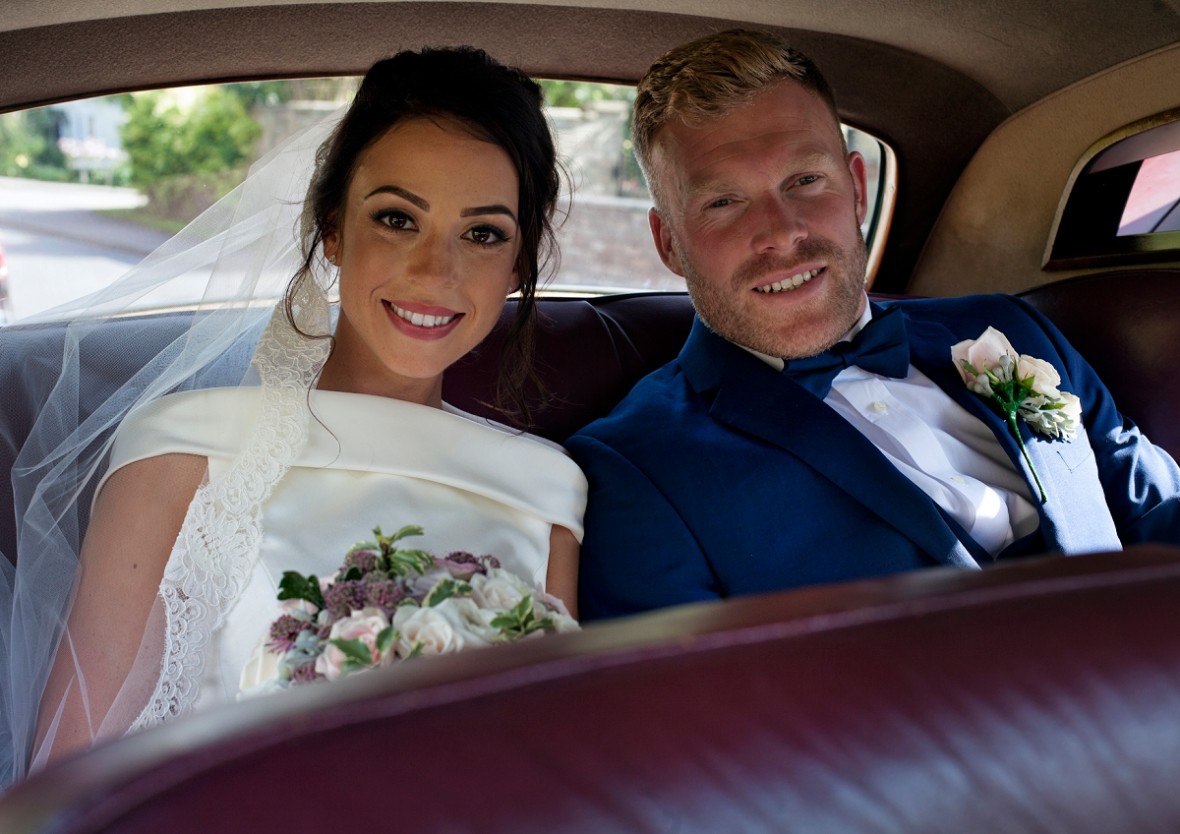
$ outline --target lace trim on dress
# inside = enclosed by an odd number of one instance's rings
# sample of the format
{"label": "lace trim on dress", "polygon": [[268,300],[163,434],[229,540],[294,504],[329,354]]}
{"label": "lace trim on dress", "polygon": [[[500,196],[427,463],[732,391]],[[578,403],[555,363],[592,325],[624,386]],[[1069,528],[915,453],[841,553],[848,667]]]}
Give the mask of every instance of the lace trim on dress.
{"label": "lace trim on dress", "polygon": [[197,700],[210,640],[238,599],[253,572],[262,538],[261,507],[306,443],[308,420],[307,395],[327,358],[331,342],[325,338],[310,338],[302,333],[329,333],[327,297],[310,274],[300,278],[293,304],[294,327],[279,304],[260,338],[253,360],[261,380],[263,406],[241,450],[225,472],[198,488],[169,557],[159,592],[166,620],[161,670],[152,696],[130,728],[134,731],[186,714]]}

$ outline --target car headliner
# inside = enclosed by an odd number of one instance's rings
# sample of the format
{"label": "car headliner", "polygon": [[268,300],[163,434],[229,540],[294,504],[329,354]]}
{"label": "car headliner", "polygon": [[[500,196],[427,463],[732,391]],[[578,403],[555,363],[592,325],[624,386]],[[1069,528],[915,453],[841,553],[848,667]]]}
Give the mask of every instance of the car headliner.
{"label": "car headliner", "polygon": [[[0,112],[79,96],[189,82],[359,72],[380,57],[402,48],[471,42],[536,75],[633,82],[662,50],[700,34],[737,24],[778,29],[817,61],[836,89],[843,118],[886,139],[899,152],[899,202],[877,289],[914,289],[914,282],[935,294],[990,287],[989,281],[958,283],[952,289],[911,276],[955,182],[985,138],[1012,115],[1085,78],[1180,41],[1180,0],[966,0],[949,5],[933,0],[726,0],[722,19],[715,0],[557,0],[549,4],[525,2],[300,2],[293,0],[73,0],[6,0],[0,27]],[[1038,169],[1024,174],[1045,178],[1057,192],[1036,217],[1037,232],[1054,213],[1063,181]],[[1098,138],[1089,125],[1051,124],[1050,129],[1077,132],[1070,145],[1086,148]],[[1044,240],[1017,243],[1026,266],[1039,270]],[[1171,84],[1163,80],[1152,85],[1157,98]],[[1132,120],[1166,108],[1133,113]],[[1063,163],[1071,171],[1078,155]],[[1036,283],[1025,275],[1016,284]],[[1017,211],[1009,218],[1026,223]]]}
{"label": "car headliner", "polygon": [[[656,51],[676,41],[689,23],[661,21],[650,13],[698,17],[695,26],[708,27],[720,7],[711,0],[588,0],[542,3],[418,3],[381,1],[304,3],[297,0],[113,0],[98,5],[90,0],[6,0],[0,33],[43,26],[78,25],[74,37],[98,30],[104,20],[145,15],[155,17],[199,10],[207,27],[201,33],[192,21],[171,20],[170,33],[138,31],[126,43],[137,48],[115,54],[101,41],[79,43],[59,28],[56,48],[89,54],[93,70],[108,67],[111,60],[138,69],[137,77],[183,74],[183,69],[160,63],[161,56],[204,54],[198,77],[283,72],[345,72],[359,70],[382,54],[429,33],[453,42],[457,36],[505,42],[504,57],[533,71],[634,80]],[[912,52],[965,74],[1013,111],[1079,78],[1179,39],[1180,4],[1172,0],[1071,0],[1031,3],[1026,0],[963,0],[949,5],[935,0],[795,0],[789,4],[755,0],[725,0],[723,19],[828,34],[833,45],[851,39],[873,41],[883,54],[890,47]],[[257,50],[230,50],[235,28],[249,30],[251,23],[282,18],[335,21],[330,28],[306,27],[298,37],[299,51],[288,40],[282,54],[268,60],[261,54],[274,38],[255,30]],[[393,24],[372,29],[348,22],[379,17]],[[503,14],[521,5],[538,7],[540,15]],[[369,6],[369,15],[351,19],[358,6]],[[85,74],[100,82],[108,75],[106,70]]]}

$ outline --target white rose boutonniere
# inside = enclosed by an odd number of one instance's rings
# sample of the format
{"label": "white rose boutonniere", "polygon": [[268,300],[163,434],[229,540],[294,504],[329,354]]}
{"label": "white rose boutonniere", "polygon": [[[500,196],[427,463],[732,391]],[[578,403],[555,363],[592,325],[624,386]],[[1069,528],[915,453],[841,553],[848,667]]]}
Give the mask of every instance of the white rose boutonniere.
{"label": "white rose boutonniere", "polygon": [[959,342],[951,348],[952,360],[962,379],[970,390],[992,403],[1003,414],[1036,483],[1042,504],[1046,499],[1045,492],[1025,447],[1017,421],[1018,417],[1026,422],[1031,430],[1051,439],[1073,440],[1082,416],[1080,402],[1076,396],[1058,389],[1061,381],[1058,371],[1049,362],[1026,355],[1018,355],[1002,332],[990,327],[978,339]]}

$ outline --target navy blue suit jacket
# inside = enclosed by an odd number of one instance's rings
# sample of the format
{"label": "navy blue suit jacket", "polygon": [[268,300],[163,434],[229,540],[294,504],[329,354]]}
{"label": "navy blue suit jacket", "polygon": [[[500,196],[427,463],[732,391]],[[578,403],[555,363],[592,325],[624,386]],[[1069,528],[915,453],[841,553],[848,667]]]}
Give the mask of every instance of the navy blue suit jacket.
{"label": "navy blue suit jacket", "polygon": [[[930,565],[980,566],[979,547],[962,542],[931,499],[899,472],[871,443],[824,402],[754,356],[716,336],[697,320],[679,358],[643,379],[609,416],[589,425],[566,442],[571,453],[588,475],[590,491],[581,561],[580,610],[584,619],[610,617],[693,601],[888,574]],[[949,357],[952,344],[979,336],[990,324],[1004,333],[1017,351],[1049,361],[1061,373],[1061,388],[1081,399],[1084,423],[1073,441],[1048,440],[1022,427],[1026,445],[1047,494],[1034,543],[1025,542],[1024,551],[1073,553],[1114,549],[1138,541],[1180,542],[1180,471],[1169,456],[1146,439],[1117,410],[1108,390],[1054,326],[1029,306],[1007,295],[900,301],[910,339],[912,363],[955,400],[989,426],[1037,495],[1017,445],[998,413],[964,386]]]}

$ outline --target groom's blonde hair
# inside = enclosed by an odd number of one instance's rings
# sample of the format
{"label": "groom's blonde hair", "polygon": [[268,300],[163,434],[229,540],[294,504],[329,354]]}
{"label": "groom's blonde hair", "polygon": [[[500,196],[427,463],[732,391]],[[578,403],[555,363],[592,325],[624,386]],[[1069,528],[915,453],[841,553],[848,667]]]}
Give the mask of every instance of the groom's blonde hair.
{"label": "groom's blonde hair", "polygon": [[806,55],[792,47],[781,37],[767,32],[739,29],[732,29],[703,37],[672,49],[656,60],[639,83],[633,111],[632,140],[636,156],[658,207],[661,203],[652,171],[653,142],[660,129],[669,122],[677,121],[694,126],[723,116],[769,86],[784,80],[795,81],[821,98],[831,111],[838,131],[839,121],[834,94],[817,67]]}

